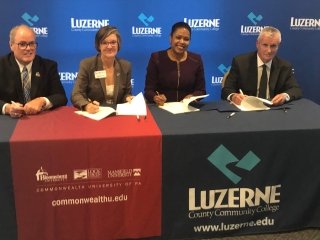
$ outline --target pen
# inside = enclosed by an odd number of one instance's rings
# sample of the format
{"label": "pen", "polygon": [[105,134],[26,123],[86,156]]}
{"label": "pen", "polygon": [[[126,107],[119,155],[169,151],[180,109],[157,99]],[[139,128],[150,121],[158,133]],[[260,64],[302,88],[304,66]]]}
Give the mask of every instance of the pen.
{"label": "pen", "polygon": [[160,95],[158,91],[155,91],[158,96]]}
{"label": "pen", "polygon": [[88,97],[88,101],[94,105],[98,105],[96,103],[96,101],[93,101],[89,98]]}
{"label": "pen", "polygon": [[244,95],[242,90],[240,88],[239,90],[240,94],[243,95]]}
{"label": "pen", "polygon": [[[12,113],[14,117],[21,117],[25,114],[24,110],[19,110],[19,112],[10,113],[10,116]],[[13,107],[22,107],[22,105],[16,102],[12,101],[11,100],[11,104],[15,106]]]}
{"label": "pen", "polygon": [[227,116],[227,120],[228,119],[235,115],[235,112],[233,112]]}
{"label": "pen", "polygon": [[16,102],[12,101],[11,100],[11,104],[18,106],[18,104]]}

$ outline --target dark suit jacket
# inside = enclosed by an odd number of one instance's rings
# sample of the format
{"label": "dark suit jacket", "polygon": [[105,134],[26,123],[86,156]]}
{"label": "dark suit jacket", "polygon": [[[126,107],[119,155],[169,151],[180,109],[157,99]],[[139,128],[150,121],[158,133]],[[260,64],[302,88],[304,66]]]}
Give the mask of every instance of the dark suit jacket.
{"label": "dark suit jacket", "polygon": [[[257,65],[257,51],[248,54],[240,55],[233,58],[231,68],[229,74],[226,79],[221,94],[222,99],[226,100],[228,96],[232,93],[239,93],[240,88],[244,94],[248,95],[257,96],[257,80],[258,76]],[[298,99],[302,97],[302,93],[300,88],[294,77],[291,64],[281,59],[276,56],[273,60],[270,71],[269,84],[270,97],[271,99],[276,95],[282,93],[286,93],[290,96],[290,100]]]}
{"label": "dark suit jacket", "polygon": [[[37,55],[33,61],[31,77],[31,90],[30,94],[32,99],[39,97],[47,97],[52,104],[53,104],[53,108],[60,106],[66,105],[67,101],[64,89],[61,83],[57,68],[57,63],[51,60],[43,58]],[[13,53],[7,55],[0,58],[0,114],[2,114],[2,108],[5,103],[11,103],[11,101],[19,102],[24,104],[24,96],[22,87],[21,76],[20,70]]]}
{"label": "dark suit jacket", "polygon": [[[74,106],[81,109],[82,108],[89,103],[89,99],[97,101],[102,105],[106,105],[106,91],[105,78],[96,79],[94,72],[103,70],[103,65],[99,54],[95,56],[81,60],[79,70],[77,77],[71,96],[71,100]],[[114,90],[114,96],[113,101],[116,105],[116,103],[124,103],[127,96],[131,95],[131,63],[123,59],[115,59],[115,72],[116,76]]]}

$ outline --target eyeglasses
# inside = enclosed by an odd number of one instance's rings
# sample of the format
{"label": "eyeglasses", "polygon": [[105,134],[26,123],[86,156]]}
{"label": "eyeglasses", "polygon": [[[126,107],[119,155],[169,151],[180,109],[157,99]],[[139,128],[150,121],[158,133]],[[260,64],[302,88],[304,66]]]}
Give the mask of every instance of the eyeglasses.
{"label": "eyeglasses", "polygon": [[113,47],[117,46],[118,42],[116,41],[112,41],[108,42],[106,41],[102,41],[101,44],[107,46],[111,45],[109,46]]}
{"label": "eyeglasses", "polygon": [[38,44],[37,42],[20,42],[18,43],[14,43],[17,44],[19,47],[19,49],[23,50],[27,49],[28,45],[30,49],[34,49],[37,48]]}

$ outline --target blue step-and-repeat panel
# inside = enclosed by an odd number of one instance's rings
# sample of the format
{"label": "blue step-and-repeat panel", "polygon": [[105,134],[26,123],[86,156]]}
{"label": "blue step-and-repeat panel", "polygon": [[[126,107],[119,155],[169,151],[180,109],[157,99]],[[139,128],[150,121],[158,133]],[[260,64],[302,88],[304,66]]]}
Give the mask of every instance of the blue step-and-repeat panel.
{"label": "blue step-and-repeat panel", "polygon": [[256,0],[239,1],[235,0],[174,0],[93,0],[89,1],[83,0],[72,1],[62,0],[54,0],[43,1],[39,0],[21,1],[2,0],[0,11],[1,26],[0,31],[0,55],[5,55],[10,51],[9,44],[9,31],[15,25],[26,24],[35,30],[39,46],[37,52],[41,56],[55,60],[58,64],[61,80],[69,99],[77,74],[81,59],[97,54],[93,44],[96,31],[102,26],[111,25],[118,27],[122,37],[122,48],[117,56],[130,60],[133,66],[132,73],[133,95],[143,91],[144,87],[147,63],[152,52],[169,48],[169,36],[172,24],[178,21],[188,22],[192,28],[192,37],[189,50],[201,54],[204,62],[206,84],[206,88],[210,96],[207,100],[220,100],[221,82],[224,73],[229,69],[233,56],[250,51],[255,50],[255,42],[260,30],[265,26],[271,25],[279,28],[282,33],[282,43],[277,55],[293,63],[296,79],[302,88],[304,96],[320,104],[320,66],[319,62],[320,50],[320,4],[319,0],[300,1],[296,0],[272,0],[268,1]]}

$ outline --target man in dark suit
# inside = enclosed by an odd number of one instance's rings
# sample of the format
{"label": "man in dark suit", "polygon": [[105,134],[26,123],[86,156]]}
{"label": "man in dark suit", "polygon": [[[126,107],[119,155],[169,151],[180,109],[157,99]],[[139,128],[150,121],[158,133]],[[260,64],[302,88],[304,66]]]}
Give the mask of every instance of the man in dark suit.
{"label": "man in dark suit", "polygon": [[37,114],[42,111],[60,106],[66,105],[67,101],[64,89],[61,83],[57,67],[57,63],[51,60],[42,58],[36,54],[37,43],[34,31],[26,25],[20,25],[13,28],[10,32],[10,39],[9,43],[11,50],[9,54],[0,58],[0,114],[6,114],[12,117],[20,117],[25,114]]}
{"label": "man in dark suit", "polygon": [[231,101],[236,104],[240,104],[243,98],[247,95],[262,97],[271,100],[275,106],[280,105],[288,101],[298,99],[302,97],[302,92],[297,82],[294,77],[291,64],[288,62],[281,59],[276,56],[281,40],[281,34],[279,30],[273,27],[265,27],[260,33],[256,42],[257,51],[237,56],[233,58],[231,68],[222,88],[221,97],[222,99]]}

